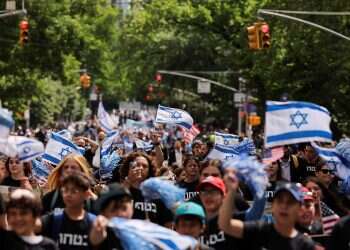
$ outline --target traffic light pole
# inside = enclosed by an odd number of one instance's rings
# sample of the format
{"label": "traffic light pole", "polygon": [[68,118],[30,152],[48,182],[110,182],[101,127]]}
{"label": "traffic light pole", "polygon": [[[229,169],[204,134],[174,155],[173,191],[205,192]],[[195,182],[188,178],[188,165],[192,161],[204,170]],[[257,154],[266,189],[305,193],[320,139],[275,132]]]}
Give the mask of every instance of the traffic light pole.
{"label": "traffic light pole", "polygon": [[288,15],[287,14],[318,15],[326,15],[330,16],[341,15],[350,15],[350,12],[318,12],[298,11],[293,11],[273,10],[259,9],[258,11],[258,15],[261,14],[275,16],[303,23],[322,30],[337,36],[346,40],[350,41],[350,37],[348,37],[342,34],[331,29],[315,23],[310,21],[305,20],[303,19]]}
{"label": "traffic light pole", "polygon": [[19,15],[25,15],[23,16],[27,15],[27,10],[25,8],[24,0],[22,0],[22,9],[20,10],[15,10],[15,1],[14,4],[14,9],[12,9],[12,6],[10,10],[0,11],[0,19],[3,18],[10,16]]}

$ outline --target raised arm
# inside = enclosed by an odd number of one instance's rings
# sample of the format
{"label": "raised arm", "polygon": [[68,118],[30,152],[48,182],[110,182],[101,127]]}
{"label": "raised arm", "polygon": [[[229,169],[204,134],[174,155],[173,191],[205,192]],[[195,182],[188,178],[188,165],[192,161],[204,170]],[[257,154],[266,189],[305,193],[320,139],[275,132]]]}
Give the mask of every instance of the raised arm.
{"label": "raised arm", "polygon": [[238,186],[238,181],[236,177],[236,176],[228,174],[229,175],[225,175],[224,179],[228,192],[226,196],[220,209],[219,214],[218,220],[219,228],[225,232],[225,233],[235,237],[238,238],[243,238],[243,233],[244,225],[242,221],[235,219],[231,219],[234,211],[235,210],[234,205],[234,197],[237,184]]}

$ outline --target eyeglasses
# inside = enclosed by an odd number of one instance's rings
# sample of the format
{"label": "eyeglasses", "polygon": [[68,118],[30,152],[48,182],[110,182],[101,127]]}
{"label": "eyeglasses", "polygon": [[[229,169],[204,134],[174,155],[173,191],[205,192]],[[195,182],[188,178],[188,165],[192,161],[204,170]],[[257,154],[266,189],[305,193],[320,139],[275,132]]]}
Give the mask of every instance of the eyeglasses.
{"label": "eyeglasses", "polygon": [[327,174],[334,175],[334,171],[329,169],[321,169],[321,171],[323,174]]}

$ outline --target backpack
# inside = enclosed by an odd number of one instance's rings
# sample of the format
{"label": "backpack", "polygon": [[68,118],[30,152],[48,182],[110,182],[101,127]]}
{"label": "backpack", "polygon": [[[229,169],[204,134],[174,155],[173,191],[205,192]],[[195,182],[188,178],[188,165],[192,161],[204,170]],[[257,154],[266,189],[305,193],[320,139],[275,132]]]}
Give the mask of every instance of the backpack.
{"label": "backpack", "polygon": [[[56,211],[53,213],[52,230],[52,239],[57,242],[58,242],[58,238],[61,228],[64,216],[64,210],[59,210],[61,211]],[[97,216],[93,214],[88,212],[87,213],[88,221],[89,225],[91,225]]]}

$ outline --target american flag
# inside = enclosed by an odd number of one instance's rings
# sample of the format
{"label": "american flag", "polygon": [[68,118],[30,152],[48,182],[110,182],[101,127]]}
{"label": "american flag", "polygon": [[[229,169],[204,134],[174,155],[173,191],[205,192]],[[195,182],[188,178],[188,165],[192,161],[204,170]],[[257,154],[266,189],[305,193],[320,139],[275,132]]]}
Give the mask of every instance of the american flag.
{"label": "american flag", "polygon": [[322,202],[320,202],[321,208],[322,221],[324,234],[329,234],[331,233],[334,226],[338,221],[340,218],[337,214],[324,203]]}
{"label": "american flag", "polygon": [[185,143],[189,144],[190,143],[194,140],[194,139],[200,132],[200,130],[193,125],[192,126],[190,130],[185,130],[184,135],[184,139]]}
{"label": "american flag", "polygon": [[278,160],[283,157],[284,153],[283,147],[275,147],[273,148],[269,148],[265,149],[263,154],[263,158],[262,162],[265,164],[269,164],[273,162]]}

